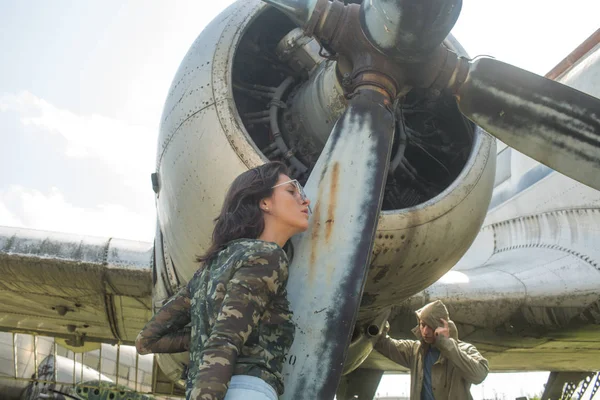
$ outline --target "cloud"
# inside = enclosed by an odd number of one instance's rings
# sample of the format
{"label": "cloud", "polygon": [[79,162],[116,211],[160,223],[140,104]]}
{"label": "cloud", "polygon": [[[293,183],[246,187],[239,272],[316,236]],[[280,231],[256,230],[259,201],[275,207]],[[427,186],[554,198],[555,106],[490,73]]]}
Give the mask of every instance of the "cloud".
{"label": "cloud", "polygon": [[19,114],[21,122],[26,126],[39,127],[41,132],[61,135],[66,141],[65,155],[74,158],[93,158],[102,161],[107,167],[127,180],[138,179],[142,174],[145,184],[149,174],[154,170],[156,132],[152,128],[130,125],[121,121],[96,114],[80,115],[66,109],[62,109],[26,91],[16,94],[6,94],[0,95],[0,111],[13,111]]}
{"label": "cloud", "polygon": [[120,205],[112,204],[100,204],[90,208],[83,208],[75,206],[66,201],[60,190],[54,187],[47,193],[12,184],[7,190],[0,190],[0,226],[15,226],[27,228],[104,237],[115,237],[134,240],[149,241],[153,240],[155,222],[153,218],[149,218],[147,213],[140,213],[131,211]]}
{"label": "cloud", "polygon": [[0,226],[8,226],[19,227],[23,226],[22,221],[5,206],[0,199]]}
{"label": "cloud", "polygon": [[[149,175],[154,169],[155,135],[146,128],[127,124],[121,121],[96,114],[80,115],[66,109],[62,109],[29,92],[25,91],[18,94],[0,94],[0,111],[16,113],[29,134],[59,136],[65,140],[56,140],[56,145],[62,147],[66,157],[78,159],[78,168],[95,168],[94,173],[77,170],[78,174],[64,166],[48,166],[62,176],[60,187],[26,187],[18,185],[0,186],[0,225],[4,225],[87,235],[113,237],[149,241],[153,239],[155,219]],[[94,193],[89,186],[96,187],[100,184],[107,195],[104,201],[100,200],[101,196],[91,194],[82,204],[82,193]],[[13,173],[12,178],[17,184],[25,175],[35,173],[34,168]],[[70,183],[81,181],[82,173],[97,182],[87,181],[83,185]],[[114,204],[114,198],[122,200],[123,204]],[[125,198],[119,194],[127,193]],[[73,198],[79,199],[73,204]],[[96,170],[103,165],[104,169]]]}

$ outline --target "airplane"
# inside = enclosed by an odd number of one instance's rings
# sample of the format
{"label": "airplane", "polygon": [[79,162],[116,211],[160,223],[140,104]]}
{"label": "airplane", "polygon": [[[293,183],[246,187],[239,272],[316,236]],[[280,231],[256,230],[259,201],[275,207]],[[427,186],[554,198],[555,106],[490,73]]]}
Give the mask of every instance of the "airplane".
{"label": "airplane", "polygon": [[[313,200],[314,212],[308,232],[292,240],[294,252],[288,289],[298,333],[286,362],[286,393],[283,398],[333,399],[343,375],[354,379],[341,385],[348,394],[360,386],[374,391],[381,372],[358,367],[368,361],[385,320],[393,318],[390,307],[410,299],[446,274],[470,248],[486,218],[496,175],[496,142],[492,134],[515,149],[595,189],[600,188],[597,153],[600,100],[571,88],[486,57],[471,60],[449,32],[460,12],[461,1],[427,2],[428,8],[410,7],[411,1],[348,3],[315,0],[249,1],[234,3],[204,29],[184,59],[174,79],[163,113],[155,171],[151,177],[157,205],[157,227],[154,245],[0,227],[0,269],[12,279],[3,282],[1,330],[53,335],[76,345],[94,342],[131,344],[152,311],[190,279],[197,267],[194,259],[209,243],[212,224],[229,183],[241,172],[272,159],[285,160]],[[181,389],[185,355],[157,355],[160,370]]]}
{"label": "airplane", "polygon": [[[39,366],[36,379],[29,384],[20,396],[22,400],[44,399],[61,400],[79,399],[92,400],[154,400],[153,396],[146,395],[132,390],[127,386],[114,383],[110,378],[87,366],[62,356],[50,355],[43,359]],[[74,380],[76,384],[72,384]]]}
{"label": "airplane", "polygon": [[[153,370],[154,361],[152,356],[139,356],[133,346],[121,346],[89,342],[79,347],[70,347],[62,340],[43,336],[0,332],[0,398],[9,399],[32,400],[61,393],[73,396],[86,397],[89,391],[90,398],[111,398],[110,394],[114,391],[113,398],[123,392],[133,399],[138,399],[133,394],[150,393],[157,378]],[[87,390],[91,388],[98,389],[98,393]]]}

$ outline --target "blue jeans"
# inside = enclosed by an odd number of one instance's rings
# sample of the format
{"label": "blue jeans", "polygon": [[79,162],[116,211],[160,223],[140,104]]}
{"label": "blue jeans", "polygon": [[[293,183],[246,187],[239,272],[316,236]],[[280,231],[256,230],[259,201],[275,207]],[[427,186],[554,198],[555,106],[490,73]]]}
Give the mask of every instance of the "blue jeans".
{"label": "blue jeans", "polygon": [[263,380],[257,377],[245,375],[234,375],[231,380],[224,400],[277,400],[278,398],[276,391],[273,387]]}

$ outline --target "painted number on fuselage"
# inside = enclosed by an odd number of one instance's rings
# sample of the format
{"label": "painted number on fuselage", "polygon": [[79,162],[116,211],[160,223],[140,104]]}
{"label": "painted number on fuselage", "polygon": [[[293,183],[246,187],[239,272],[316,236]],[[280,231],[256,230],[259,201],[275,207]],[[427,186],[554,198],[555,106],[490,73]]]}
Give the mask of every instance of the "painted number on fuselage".
{"label": "painted number on fuselage", "polygon": [[285,365],[285,363],[286,363],[293,366],[296,364],[297,358],[295,355],[291,354],[285,354],[283,360]]}

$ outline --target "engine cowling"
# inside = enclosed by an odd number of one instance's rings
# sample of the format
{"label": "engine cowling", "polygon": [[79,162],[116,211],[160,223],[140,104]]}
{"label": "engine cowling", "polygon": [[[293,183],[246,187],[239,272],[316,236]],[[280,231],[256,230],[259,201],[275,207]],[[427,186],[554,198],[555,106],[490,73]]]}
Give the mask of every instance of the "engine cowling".
{"label": "engine cowling", "polygon": [[[344,76],[339,73],[334,56],[297,31],[293,22],[281,13],[257,0],[235,2],[204,29],[185,56],[171,86],[163,112],[158,146],[155,181],[158,222],[155,246],[154,299],[157,307],[181,285],[190,279],[198,266],[194,258],[209,246],[214,220],[220,209],[227,187],[239,173],[273,159],[285,160],[299,180],[306,179],[333,125],[345,107]],[[353,339],[354,353],[363,358],[372,348],[374,338],[366,337],[368,328],[386,308],[407,298],[430,285],[450,269],[468,249],[480,229],[490,200],[495,170],[495,140],[460,115],[452,98],[439,93],[409,92],[397,111],[411,137],[396,137],[392,157],[396,166],[388,181],[369,274]],[[160,355],[158,361],[164,372],[177,382],[186,359],[180,356]],[[453,38],[449,37],[445,44],[458,52],[464,52]],[[347,364],[358,366],[357,360],[347,360]]]}

